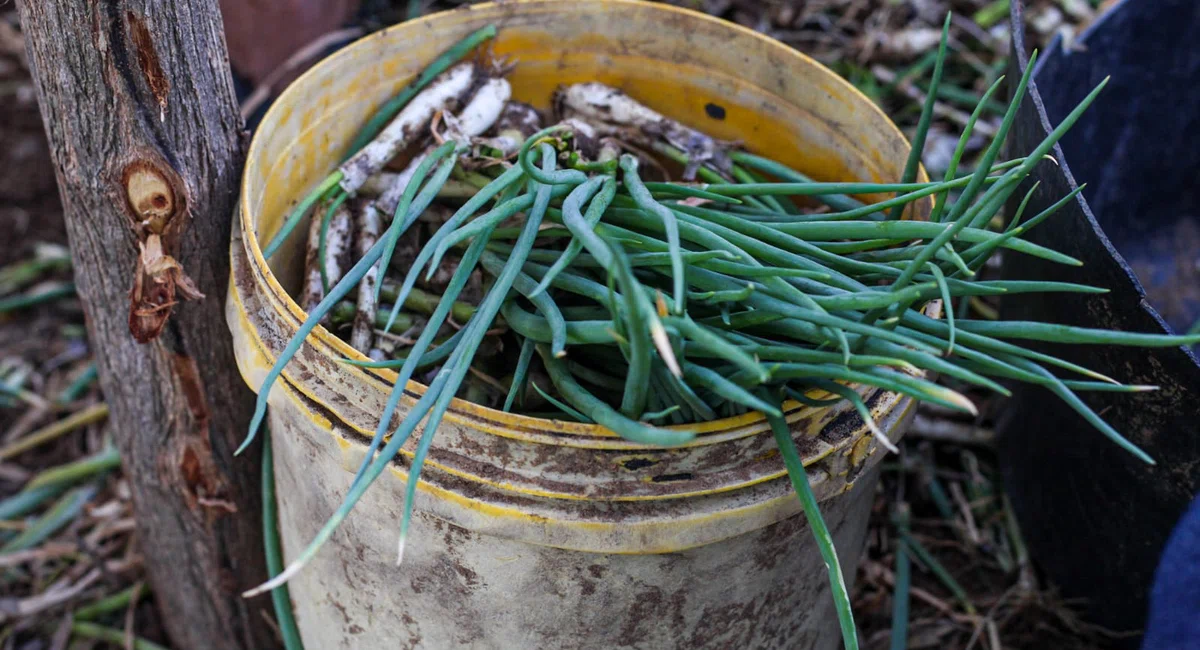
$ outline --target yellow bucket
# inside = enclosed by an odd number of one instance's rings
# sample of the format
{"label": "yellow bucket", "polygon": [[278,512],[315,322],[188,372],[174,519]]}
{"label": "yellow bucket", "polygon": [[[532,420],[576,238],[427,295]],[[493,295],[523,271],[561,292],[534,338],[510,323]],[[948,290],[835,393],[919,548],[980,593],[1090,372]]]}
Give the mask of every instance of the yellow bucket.
{"label": "yellow bucket", "polygon": [[[509,414],[456,400],[440,428],[421,478],[404,565],[394,566],[398,522],[414,438],[313,562],[290,582],[299,627],[309,650],[397,648],[834,648],[840,636],[824,567],[765,422],[756,414],[704,423],[696,440],[684,449],[656,449],[629,443],[599,427]],[[368,36],[328,58],[293,84],[266,114],[251,145],[231,248],[232,270],[227,312],[242,376],[255,391],[306,315],[290,296],[300,284],[304,237],[296,236],[267,264],[259,245],[275,233],[292,204],[337,165],[339,156],[369,115],[450,44],[489,22],[500,28],[493,51],[519,63],[510,78],[516,98],[545,107],[556,85],[594,79],[624,88],[633,97],[717,138],[738,140],[820,180],[898,180],[910,147],[891,122],[852,86],[806,56],[746,29],[691,11],[629,0],[513,0],[440,13]],[[362,356],[319,326],[273,386],[269,398],[285,557],[293,559],[344,498],[396,375],[346,366],[337,359]],[[818,410],[792,403],[787,415],[850,582],[863,541],[881,454],[859,416],[848,405]],[[878,424],[896,440],[914,409],[911,399],[876,390],[865,394]],[[426,387],[409,383],[398,421]]]}

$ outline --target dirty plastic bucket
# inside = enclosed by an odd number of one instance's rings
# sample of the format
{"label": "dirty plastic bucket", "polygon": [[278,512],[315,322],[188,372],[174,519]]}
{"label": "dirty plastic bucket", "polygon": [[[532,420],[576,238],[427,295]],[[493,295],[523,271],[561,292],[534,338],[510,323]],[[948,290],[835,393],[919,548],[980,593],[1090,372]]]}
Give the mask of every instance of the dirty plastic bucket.
{"label": "dirty plastic bucket", "polygon": [[[309,649],[358,648],[742,648],[832,649],[840,638],[824,565],[765,421],[758,413],[696,425],[699,437],[683,449],[649,448],[624,441],[601,427],[507,414],[456,399],[440,427],[422,474],[403,566],[393,565],[402,497],[415,437],[319,554],[290,584],[301,635]],[[556,85],[594,79],[618,86],[651,106],[720,138],[737,139],[821,180],[896,181],[910,147],[888,118],[850,85],[811,59],[753,32],[691,11],[635,1],[533,1],[472,6],[396,26],[351,45],[312,69],[283,94],[262,121],[249,153],[231,250],[232,270],[227,312],[241,373],[255,391],[305,314],[290,296],[300,283],[304,238],[295,236],[267,265],[258,243],[273,235],[294,201],[330,171],[361,123],[449,44],[489,22],[500,28],[493,52],[519,62],[511,77],[515,97],[545,106]],[[284,555],[293,559],[343,500],[382,410],[396,373],[348,367],[337,360],[361,355],[319,326],[271,389],[269,400]],[[786,413],[850,581],[862,547],[878,474],[879,447],[852,408],[811,409],[791,402]],[[912,399],[872,390],[867,401],[880,426],[896,440],[914,409]],[[398,421],[426,387],[410,381]]]}

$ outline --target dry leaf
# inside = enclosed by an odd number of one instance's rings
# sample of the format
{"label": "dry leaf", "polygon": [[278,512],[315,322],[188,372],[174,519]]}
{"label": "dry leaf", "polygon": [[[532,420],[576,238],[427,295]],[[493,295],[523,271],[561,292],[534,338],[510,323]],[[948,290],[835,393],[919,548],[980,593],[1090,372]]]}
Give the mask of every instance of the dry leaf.
{"label": "dry leaf", "polygon": [[164,253],[160,235],[150,234],[143,243],[139,243],[140,252],[131,297],[129,324],[131,333],[138,342],[145,343],[153,340],[159,336],[177,302],[176,293],[183,300],[203,299],[204,295],[186,274],[176,259]]}

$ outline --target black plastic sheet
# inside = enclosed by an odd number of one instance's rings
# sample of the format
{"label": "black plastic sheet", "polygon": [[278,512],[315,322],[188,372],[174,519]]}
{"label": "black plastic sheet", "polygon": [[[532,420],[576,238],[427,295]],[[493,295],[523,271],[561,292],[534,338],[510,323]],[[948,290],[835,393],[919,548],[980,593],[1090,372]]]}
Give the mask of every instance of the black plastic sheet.
{"label": "black plastic sheet", "polygon": [[[1112,76],[1107,89],[1053,153],[1060,164],[1041,163],[1034,177],[1042,183],[1025,216],[1034,215],[1076,187],[1076,180],[1088,184],[1082,197],[1029,233],[1028,239],[1082,259],[1082,268],[1062,267],[1024,256],[1005,256],[1005,276],[1070,281],[1111,288],[1108,295],[1063,294],[1003,301],[1002,317],[1143,332],[1183,331],[1200,315],[1200,77],[1200,3],[1195,0],[1125,0],[1069,45],[1058,40],[1041,57],[1008,143],[1010,156],[1025,155],[1103,78]],[[1101,346],[1053,346],[1046,350],[1124,382],[1160,385],[1159,392],[1133,395],[1106,393],[1080,394],[1095,411],[1158,461],[1155,467],[1146,466],[1115,446],[1047,391],[1016,385],[1000,422],[1000,449],[1007,487],[1035,563],[1070,597],[1087,598],[1092,620],[1114,630],[1142,629],[1147,597],[1162,546],[1200,485],[1200,368],[1192,351],[1181,348],[1148,349]],[[1028,60],[1020,2],[1013,2],[1011,80],[1018,79]],[[1027,181],[1010,209],[1033,183]]]}

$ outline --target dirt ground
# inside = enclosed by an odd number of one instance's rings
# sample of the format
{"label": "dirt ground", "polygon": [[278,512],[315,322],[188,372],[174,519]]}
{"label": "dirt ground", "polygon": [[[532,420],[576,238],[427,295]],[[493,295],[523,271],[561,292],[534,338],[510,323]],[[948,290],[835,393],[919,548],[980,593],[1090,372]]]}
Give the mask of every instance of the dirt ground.
{"label": "dirt ground", "polygon": [[[128,493],[106,440],[105,405],[94,379],[83,316],[73,293],[57,190],[12,3],[0,3],[0,231],[0,256],[0,650],[120,647],[156,648],[165,643],[141,568]],[[898,457],[888,458],[855,591],[855,609],[865,648],[889,648],[897,550],[903,544],[915,558],[910,584],[909,648],[1100,648],[1112,634],[1083,624],[1040,578],[1023,545],[1002,491],[992,449],[991,416],[1000,405],[979,395],[981,417],[970,422],[924,406]],[[805,1],[686,0],[673,3],[700,9],[762,31],[818,58],[852,81],[907,129],[915,122],[926,74],[918,70],[922,52],[933,45],[946,8],[954,9],[954,58],[925,160],[932,174],[943,168],[956,131],[975,98],[1003,71],[1007,49],[1007,1],[983,0],[811,0]],[[1037,0],[1029,11],[1032,31],[1044,42],[1058,29],[1076,30],[1094,18],[1100,3],[1089,0]],[[85,480],[26,509],[4,510],[31,480],[55,476],[65,464]],[[367,1],[365,25],[372,28],[399,19],[407,2]],[[994,126],[999,116],[991,111],[985,121]],[[975,304],[985,315],[991,306]]]}

